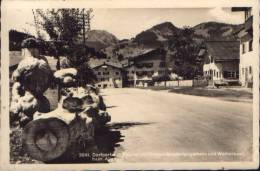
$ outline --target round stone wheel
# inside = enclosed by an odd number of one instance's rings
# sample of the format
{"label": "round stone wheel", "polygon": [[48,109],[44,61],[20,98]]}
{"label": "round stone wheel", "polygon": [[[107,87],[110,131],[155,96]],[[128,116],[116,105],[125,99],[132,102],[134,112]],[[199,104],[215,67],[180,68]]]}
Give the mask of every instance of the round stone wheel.
{"label": "round stone wheel", "polygon": [[51,161],[58,158],[63,155],[66,151],[69,145],[69,138],[70,138],[68,125],[63,121],[59,119],[55,118],[50,118],[46,119],[40,119],[32,121],[26,125],[26,126],[23,133],[23,144],[25,149],[29,154],[32,157],[37,160],[39,160],[45,162]]}

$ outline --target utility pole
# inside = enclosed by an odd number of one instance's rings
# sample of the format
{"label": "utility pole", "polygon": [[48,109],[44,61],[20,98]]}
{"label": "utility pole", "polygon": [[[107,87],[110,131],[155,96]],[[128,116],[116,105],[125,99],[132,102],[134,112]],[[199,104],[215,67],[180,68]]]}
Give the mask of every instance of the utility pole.
{"label": "utility pole", "polygon": [[83,16],[83,45],[85,45],[85,38],[86,40],[85,35],[85,16],[84,11],[85,9],[82,10]]}
{"label": "utility pole", "polygon": [[93,17],[94,16],[90,14],[94,11],[91,9],[87,9],[89,10],[82,9],[79,16],[79,21],[82,21],[80,22],[82,25],[82,30],[83,44],[85,45],[87,37],[86,38],[86,33],[88,33],[91,29],[91,24],[90,26],[91,20]]}
{"label": "utility pole", "polygon": [[[90,14],[94,11],[91,9],[87,9],[87,10],[83,8],[79,13],[78,18],[79,24],[81,25],[82,29],[82,41],[84,48],[86,44],[87,35],[86,32],[87,34],[90,30],[91,29],[90,24],[91,20],[93,17],[94,16]],[[83,79],[83,75],[80,75],[80,77],[79,84],[83,85],[84,83]]]}

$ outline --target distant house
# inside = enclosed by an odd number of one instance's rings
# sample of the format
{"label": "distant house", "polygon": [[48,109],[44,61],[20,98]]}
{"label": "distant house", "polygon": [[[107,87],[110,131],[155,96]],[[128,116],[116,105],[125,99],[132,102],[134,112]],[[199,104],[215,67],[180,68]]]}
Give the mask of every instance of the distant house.
{"label": "distant house", "polygon": [[241,12],[241,11],[245,13],[245,21],[243,27],[236,32],[240,40],[240,63],[239,65],[240,75],[239,79],[242,85],[248,87],[252,87],[253,81],[253,68],[255,61],[255,59],[253,53],[253,23],[252,8],[250,7],[236,7],[232,8],[233,13],[234,12]]}
{"label": "distant house", "polygon": [[138,85],[141,84],[145,85],[153,79],[153,76],[161,76],[165,74],[166,70],[166,66],[165,59],[166,51],[162,49],[158,48],[159,49],[150,49],[149,51],[145,51],[142,53],[136,55],[136,56],[129,59],[129,64],[126,66],[124,68],[126,72],[127,78],[131,85],[136,84]]}
{"label": "distant house", "polygon": [[230,84],[234,83],[234,84],[239,82],[239,42],[237,41],[207,41],[209,42],[205,42],[205,46],[204,47],[200,49],[199,56],[204,58],[203,70],[204,76],[212,80],[212,83],[219,84]]}
{"label": "distant house", "polygon": [[103,88],[121,88],[122,86],[122,65],[118,63],[113,62],[101,59],[95,61],[91,60],[90,65],[90,66],[93,70],[97,78],[97,82],[95,84],[96,87]]}

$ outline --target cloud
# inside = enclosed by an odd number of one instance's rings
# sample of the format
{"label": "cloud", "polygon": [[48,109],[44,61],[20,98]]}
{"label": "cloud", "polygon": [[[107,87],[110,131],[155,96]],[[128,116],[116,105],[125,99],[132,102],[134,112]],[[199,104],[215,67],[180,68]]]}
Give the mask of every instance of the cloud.
{"label": "cloud", "polygon": [[226,23],[235,24],[239,24],[243,23],[243,12],[232,12],[228,10],[224,10],[226,9],[220,7],[216,7],[216,8],[211,9],[209,12],[210,15],[215,18],[216,21]]}

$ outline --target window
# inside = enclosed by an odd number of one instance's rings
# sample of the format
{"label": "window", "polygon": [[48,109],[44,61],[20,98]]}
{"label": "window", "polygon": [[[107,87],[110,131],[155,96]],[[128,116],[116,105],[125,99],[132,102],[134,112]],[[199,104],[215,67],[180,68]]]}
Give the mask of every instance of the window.
{"label": "window", "polygon": [[136,72],[132,71],[132,75],[133,74]]}
{"label": "window", "polygon": [[216,71],[214,69],[213,73],[214,77],[216,75]]}
{"label": "window", "polygon": [[252,51],[253,49],[253,40],[250,40],[249,43],[249,51]]}
{"label": "window", "polygon": [[244,75],[244,68],[242,68],[242,75]]}
{"label": "window", "polygon": [[98,72],[98,75],[101,75],[101,72]]}
{"label": "window", "polygon": [[142,68],[143,66],[143,64],[140,64],[140,63],[135,66],[138,68]]}
{"label": "window", "polygon": [[236,78],[239,78],[239,71],[236,71]]}
{"label": "window", "polygon": [[101,78],[101,81],[105,81],[105,78]]}
{"label": "window", "polygon": [[115,72],[117,76],[118,74],[119,76],[119,72]]}
{"label": "window", "polygon": [[246,53],[245,52],[245,44],[243,42],[242,47],[242,54]]}
{"label": "window", "polygon": [[216,76],[218,79],[219,76],[219,74],[218,76],[219,72],[216,72]]}
{"label": "window", "polygon": [[109,75],[109,72],[103,72],[103,75]]}
{"label": "window", "polygon": [[153,63],[146,63],[143,65],[147,68],[152,68],[153,67]]}
{"label": "window", "polygon": [[164,70],[159,70],[158,72],[159,76],[161,74],[165,74],[167,72]]}
{"label": "window", "polygon": [[166,63],[164,62],[160,62],[159,67],[165,67],[166,65]]}
{"label": "window", "polygon": [[224,73],[224,78],[231,79],[238,78],[238,72],[236,71],[224,71],[223,75]]}
{"label": "window", "polygon": [[101,87],[100,83],[99,85],[98,83],[98,87]]}
{"label": "window", "polygon": [[249,74],[252,74],[252,68],[253,67],[249,66]]}

